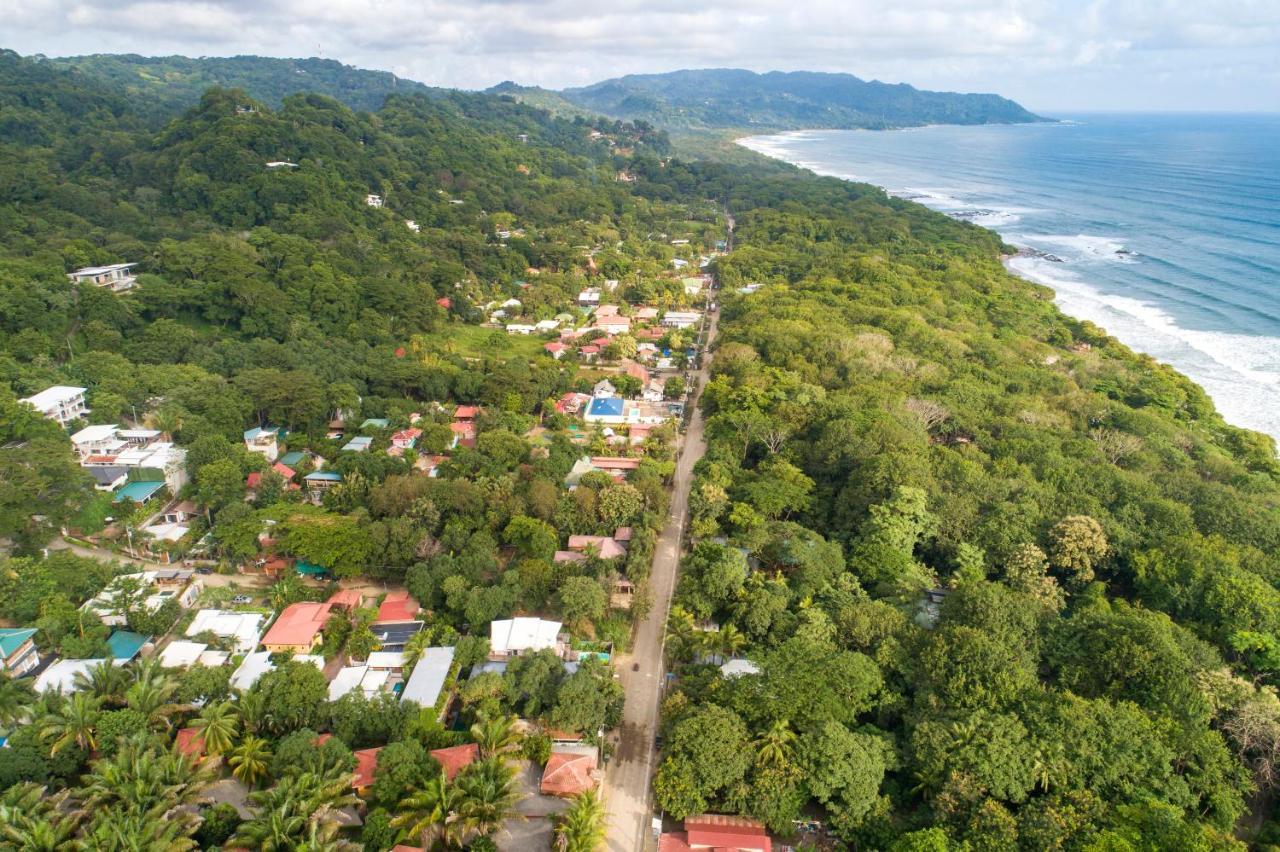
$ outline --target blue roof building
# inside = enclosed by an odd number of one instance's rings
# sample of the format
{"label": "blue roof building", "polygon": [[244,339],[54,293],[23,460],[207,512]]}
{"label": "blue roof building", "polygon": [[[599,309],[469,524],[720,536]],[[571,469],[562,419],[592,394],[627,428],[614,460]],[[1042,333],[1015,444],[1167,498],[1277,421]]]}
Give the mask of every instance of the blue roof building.
{"label": "blue roof building", "polygon": [[143,504],[150,500],[155,494],[165,487],[165,482],[161,481],[151,482],[134,481],[128,482],[116,492],[113,502],[120,503],[129,500],[136,503]]}
{"label": "blue roof building", "polygon": [[149,641],[151,637],[128,631],[116,631],[109,638],[107,642],[111,657],[118,663],[130,661],[137,656],[143,646]]}
{"label": "blue roof building", "polygon": [[367,418],[361,425],[360,429],[386,429],[389,425],[389,420],[384,418]]}
{"label": "blue roof building", "polygon": [[344,451],[364,452],[368,450],[372,444],[373,438],[365,436],[360,436],[351,439],[348,443],[341,448]]}
{"label": "blue roof building", "polygon": [[34,644],[34,637],[37,631],[31,628],[5,628],[0,630],[0,669],[10,675],[16,677],[25,674],[38,666],[39,662],[38,652]]}

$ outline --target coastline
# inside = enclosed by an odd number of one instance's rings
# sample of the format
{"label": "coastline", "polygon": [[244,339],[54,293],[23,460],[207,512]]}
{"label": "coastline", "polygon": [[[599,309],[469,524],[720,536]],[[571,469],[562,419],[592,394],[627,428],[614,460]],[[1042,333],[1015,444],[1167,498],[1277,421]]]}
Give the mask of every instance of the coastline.
{"label": "coastline", "polygon": [[[1053,244],[1050,236],[1004,232],[1018,220],[1021,210],[999,207],[984,209],[981,201],[965,200],[903,186],[899,187],[822,162],[814,162],[787,149],[785,140],[803,139],[826,130],[812,129],[737,136],[733,143],[757,155],[794,166],[815,175],[875,186],[891,197],[915,203],[958,220],[989,230],[1017,251],[999,258],[1006,272],[1054,292],[1054,304],[1064,315],[1097,325],[1134,352],[1147,355],[1179,372],[1204,390],[1225,422],[1232,426],[1264,434],[1280,446],[1280,385],[1270,368],[1278,340],[1235,331],[1203,330],[1182,325],[1161,303],[1130,292],[1104,289],[1089,279],[1089,267],[1077,273],[1073,263],[1055,253],[1071,252],[1077,261],[1080,252],[1126,264],[1139,263],[1143,256],[1129,250],[1121,239],[1078,237],[1079,245]],[[1026,239],[1039,236],[1040,247],[1029,245]],[[1070,127],[1076,123],[1065,120],[1059,123]]]}

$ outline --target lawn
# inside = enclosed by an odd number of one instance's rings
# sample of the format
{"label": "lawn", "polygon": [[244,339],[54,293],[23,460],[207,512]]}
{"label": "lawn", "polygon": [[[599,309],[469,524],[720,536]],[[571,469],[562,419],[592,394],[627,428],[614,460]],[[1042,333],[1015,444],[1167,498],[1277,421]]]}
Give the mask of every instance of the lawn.
{"label": "lawn", "polygon": [[541,336],[533,335],[509,335],[503,330],[471,325],[458,324],[453,326],[441,335],[442,339],[450,344],[453,351],[465,357],[520,357],[533,358],[543,352],[543,347],[548,341]]}

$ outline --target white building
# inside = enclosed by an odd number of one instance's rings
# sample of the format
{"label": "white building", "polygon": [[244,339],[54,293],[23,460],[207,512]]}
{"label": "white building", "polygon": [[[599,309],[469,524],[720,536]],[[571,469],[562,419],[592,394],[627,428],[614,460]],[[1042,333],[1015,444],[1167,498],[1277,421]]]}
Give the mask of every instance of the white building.
{"label": "white building", "polygon": [[498,659],[544,650],[559,650],[558,636],[562,625],[558,622],[529,617],[516,618],[492,621],[490,627],[490,654]]}
{"label": "white building", "polygon": [[107,288],[114,292],[120,292],[128,290],[136,285],[136,277],[130,272],[136,263],[125,263],[104,266],[83,268],[68,274],[68,278],[75,284],[87,283],[100,287]]}
{"label": "white building", "polygon": [[112,465],[129,468],[134,467],[161,470],[165,483],[171,494],[178,494],[188,481],[186,466],[187,450],[177,447],[170,442],[157,442],[147,446],[135,447],[119,452],[113,460]]}
{"label": "white building", "polygon": [[207,644],[182,640],[176,640],[170,642],[160,654],[159,659],[161,666],[168,668],[185,669],[197,664],[213,667],[224,665],[229,658],[228,653],[209,649]]}
{"label": "white building", "polygon": [[447,681],[452,667],[455,649],[451,647],[430,647],[425,650],[415,665],[408,681],[401,692],[401,700],[414,703],[423,708],[435,706]]}
{"label": "white building", "polygon": [[112,456],[129,446],[118,435],[118,426],[114,424],[98,424],[88,426],[72,434],[70,440],[81,461],[90,456]]}
{"label": "white building", "polygon": [[537,330],[534,325],[526,324],[520,324],[512,323],[505,326],[506,332],[510,335],[528,335],[532,334]]}
{"label": "white building", "polygon": [[662,326],[684,329],[697,325],[701,320],[702,316],[700,312],[694,311],[669,311],[664,314],[662,321]]}
{"label": "white building", "polygon": [[384,204],[382,197],[376,194],[368,194],[365,199],[366,206],[367,205],[374,208],[382,208]]}
{"label": "white building", "polygon": [[222,639],[231,640],[234,653],[248,653],[257,647],[265,616],[260,613],[207,609],[198,611],[185,632],[187,637],[196,637],[203,633],[210,633]]}
{"label": "white building", "polygon": [[374,698],[387,689],[392,673],[386,669],[374,669],[367,665],[348,666],[339,670],[329,685],[329,701],[337,701],[345,695],[356,690],[361,691],[366,698]]}
{"label": "white building", "polygon": [[278,456],[278,432],[272,427],[255,427],[244,432],[243,437],[246,448],[250,451],[258,453],[266,457],[270,461],[275,462]]}
{"label": "white building", "polygon": [[80,607],[82,611],[95,613],[107,626],[125,626],[126,618],[123,609],[125,601],[117,599],[125,580],[137,580],[144,595],[140,604],[150,612],[154,612],[169,600],[176,600],[180,607],[188,608],[195,602],[204,586],[195,576],[193,571],[176,569],[160,569],[127,574],[117,575],[107,587]]}
{"label": "white building", "polygon": [[405,220],[406,227],[410,230],[415,233],[420,233],[420,227],[418,223],[414,220]]}
{"label": "white building", "polygon": [[18,400],[30,405],[46,417],[54,420],[64,427],[73,421],[85,416],[89,411],[85,399],[86,388],[58,385],[46,389],[32,396]]}

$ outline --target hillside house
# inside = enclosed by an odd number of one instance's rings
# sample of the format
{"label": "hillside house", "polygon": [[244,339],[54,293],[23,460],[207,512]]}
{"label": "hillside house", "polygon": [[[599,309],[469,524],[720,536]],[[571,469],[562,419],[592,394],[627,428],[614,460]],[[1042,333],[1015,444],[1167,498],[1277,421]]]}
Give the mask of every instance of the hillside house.
{"label": "hillside house", "polygon": [[368,194],[365,198],[365,202],[367,206],[377,209],[383,208],[384,204],[383,198],[377,194]]}
{"label": "hillside house", "polygon": [[0,670],[10,677],[21,677],[39,666],[39,655],[34,640],[37,630],[33,628],[2,628],[0,632]]}
{"label": "hillside house", "polygon": [[64,427],[73,421],[87,415],[89,411],[85,398],[86,388],[80,387],[55,385],[29,397],[17,400],[31,406],[44,416],[57,422]]}
{"label": "hillside house", "polygon": [[342,482],[342,475],[336,471],[316,471],[304,477],[304,481],[309,498],[315,503],[321,503],[324,493]]}
{"label": "hillside house", "polygon": [[615,335],[628,333],[631,329],[631,318],[619,315],[598,317],[593,324],[604,333],[611,336]]}
{"label": "hillside house", "polygon": [[123,263],[103,266],[86,267],[67,274],[68,279],[75,284],[88,284],[115,292],[122,292],[132,289],[137,283],[136,277],[130,272],[137,263]]}
{"label": "hillside house", "polygon": [[268,460],[273,462],[277,460],[279,453],[278,439],[280,433],[273,427],[266,427],[260,426],[244,431],[243,436],[244,444],[248,450],[265,456]]}

